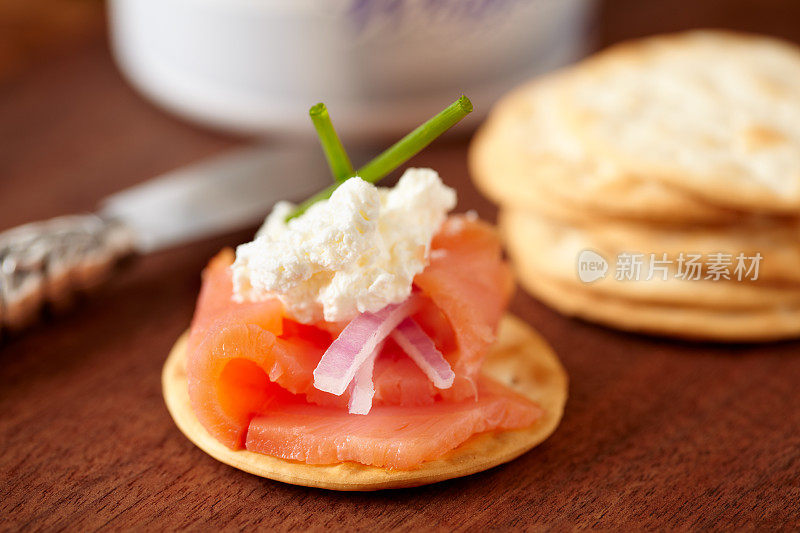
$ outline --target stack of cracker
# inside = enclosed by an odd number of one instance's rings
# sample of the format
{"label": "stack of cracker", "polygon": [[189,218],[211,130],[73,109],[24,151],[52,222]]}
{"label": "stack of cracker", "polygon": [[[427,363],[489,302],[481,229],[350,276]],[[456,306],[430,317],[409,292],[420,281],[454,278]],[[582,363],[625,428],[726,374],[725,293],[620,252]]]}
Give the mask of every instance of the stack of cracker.
{"label": "stack of cracker", "polygon": [[562,313],[630,331],[712,341],[766,341],[800,336],[800,49],[775,39],[713,31],[697,31],[629,42],[611,48],[575,66],[520,87],[497,104],[471,146],[470,165],[477,187],[501,205],[500,226],[523,287]]}

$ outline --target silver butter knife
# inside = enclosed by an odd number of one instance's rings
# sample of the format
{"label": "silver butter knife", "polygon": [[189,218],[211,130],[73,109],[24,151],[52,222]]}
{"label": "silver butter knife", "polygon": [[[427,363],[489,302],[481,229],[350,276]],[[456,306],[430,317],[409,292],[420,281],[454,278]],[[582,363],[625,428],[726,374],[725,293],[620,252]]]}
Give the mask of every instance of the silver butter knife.
{"label": "silver butter knife", "polygon": [[108,276],[120,259],[132,255],[149,253],[172,246],[254,225],[263,219],[275,202],[282,199],[301,200],[330,184],[331,178],[321,151],[317,145],[239,149],[166,174],[106,198],[96,213],[65,216],[24,225],[0,233],[0,329],[19,330],[34,322],[45,308],[61,309],[68,306],[76,294],[95,286]]}

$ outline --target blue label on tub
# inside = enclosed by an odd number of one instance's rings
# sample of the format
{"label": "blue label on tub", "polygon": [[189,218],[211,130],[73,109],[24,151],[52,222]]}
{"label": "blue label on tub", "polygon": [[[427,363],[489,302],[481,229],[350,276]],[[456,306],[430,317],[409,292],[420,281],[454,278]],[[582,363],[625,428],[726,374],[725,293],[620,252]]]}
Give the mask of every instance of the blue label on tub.
{"label": "blue label on tub", "polygon": [[486,16],[508,10],[510,6],[519,4],[521,0],[353,0],[348,12],[349,16],[354,23],[357,31],[361,31],[375,22],[383,23],[390,22],[395,27],[404,23],[426,23],[445,20],[449,22],[479,21]]}

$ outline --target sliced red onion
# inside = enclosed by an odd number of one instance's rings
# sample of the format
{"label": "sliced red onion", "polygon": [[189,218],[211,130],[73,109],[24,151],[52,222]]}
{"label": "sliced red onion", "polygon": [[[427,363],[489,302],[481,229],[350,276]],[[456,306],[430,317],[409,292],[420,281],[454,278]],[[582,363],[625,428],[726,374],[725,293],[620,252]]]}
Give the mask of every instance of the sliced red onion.
{"label": "sliced red onion", "polygon": [[432,340],[418,324],[412,318],[405,318],[392,333],[392,337],[406,354],[410,357],[438,389],[449,389],[453,384],[455,375],[449,364],[437,348]]}
{"label": "sliced red onion", "polygon": [[392,304],[375,313],[363,313],[352,320],[327,349],[313,373],[315,388],[338,396],[344,393],[359,368],[378,346],[397,326],[405,318],[416,310],[418,300],[413,296],[400,304]]}
{"label": "sliced red onion", "polygon": [[366,415],[370,412],[375,392],[373,378],[373,374],[375,362],[383,346],[385,341],[382,341],[357,370],[353,379],[350,385],[350,397],[348,405],[348,412],[352,414]]}

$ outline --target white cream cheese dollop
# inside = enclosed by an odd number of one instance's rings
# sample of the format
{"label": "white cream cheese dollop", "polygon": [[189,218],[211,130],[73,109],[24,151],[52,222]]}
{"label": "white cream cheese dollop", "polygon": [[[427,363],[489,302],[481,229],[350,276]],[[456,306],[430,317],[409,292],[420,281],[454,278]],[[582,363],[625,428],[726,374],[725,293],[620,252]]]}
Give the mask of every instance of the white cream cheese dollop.
{"label": "white cream cheese dollop", "polygon": [[290,316],[299,322],[312,323],[323,319],[331,322],[349,320],[360,313],[378,311],[387,305],[405,300],[411,293],[413,278],[427,266],[431,240],[457,202],[455,191],[443,184],[437,172],[431,169],[412,168],[407,170],[394,188],[379,188],[354,176],[338,187],[329,200],[315,203],[301,216],[285,222],[285,218],[295,206],[287,202],[277,204],[254,240],[237,248],[233,271],[234,299],[238,301],[257,301],[278,298]]}

